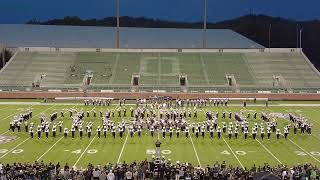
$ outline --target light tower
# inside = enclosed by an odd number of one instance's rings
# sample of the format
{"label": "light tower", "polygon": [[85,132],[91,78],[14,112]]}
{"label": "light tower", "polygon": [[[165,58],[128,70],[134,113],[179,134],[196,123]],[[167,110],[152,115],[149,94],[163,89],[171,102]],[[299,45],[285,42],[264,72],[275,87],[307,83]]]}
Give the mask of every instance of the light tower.
{"label": "light tower", "polygon": [[116,14],[117,18],[116,16],[117,21],[116,40],[116,48],[120,48],[120,11],[119,13],[120,9],[120,0],[116,0]]}
{"label": "light tower", "polygon": [[204,0],[204,13],[203,28],[203,48],[207,48],[207,7],[208,1],[206,0]]}

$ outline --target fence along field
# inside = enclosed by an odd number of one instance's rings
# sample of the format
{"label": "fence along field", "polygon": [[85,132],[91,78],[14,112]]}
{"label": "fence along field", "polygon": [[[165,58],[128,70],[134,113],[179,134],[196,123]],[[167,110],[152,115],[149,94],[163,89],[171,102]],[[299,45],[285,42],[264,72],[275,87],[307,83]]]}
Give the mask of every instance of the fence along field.
{"label": "fence along field", "polygon": [[[203,167],[208,164],[212,164],[217,161],[222,162],[236,166],[250,167],[254,164],[259,165],[266,163],[273,165],[281,164],[292,165],[300,163],[305,163],[320,164],[320,123],[317,118],[320,114],[319,107],[295,107],[249,107],[245,108],[241,107],[206,107],[198,110],[198,118],[186,118],[190,122],[196,122],[205,121],[205,111],[218,111],[221,113],[225,111],[239,112],[241,110],[248,112],[265,112],[286,113],[291,112],[300,113],[311,121],[313,126],[311,135],[297,133],[299,134],[294,135],[291,129],[287,140],[282,137],[278,141],[273,133],[270,140],[266,139],[262,140],[259,136],[255,141],[250,137],[245,140],[242,133],[240,133],[238,139],[233,138],[229,139],[226,133],[219,140],[215,132],[215,138],[211,140],[207,132],[204,139],[203,137],[196,138],[194,134],[187,139],[182,132],[179,139],[175,135],[170,139],[167,135],[164,140],[160,131],[159,138],[161,142],[161,152],[163,157],[174,162],[188,162]],[[1,136],[8,136],[12,137],[17,136],[14,140],[6,143],[0,144],[0,162],[4,163],[23,162],[32,162],[36,160],[63,164],[67,163],[71,166],[75,166],[79,168],[84,168],[89,163],[98,164],[129,162],[137,160],[151,159],[155,152],[155,142],[158,138],[157,134],[152,138],[149,131],[143,131],[141,139],[135,135],[132,139],[126,132],[121,139],[117,132],[117,137],[113,139],[109,131],[106,140],[104,137],[98,138],[95,129],[101,122],[99,117],[95,118],[91,116],[84,121],[93,121],[93,136],[90,138],[85,137],[81,140],[76,133],[76,138],[72,139],[69,134],[69,138],[63,138],[63,134],[58,134],[57,138],[49,137],[47,140],[43,135],[41,139],[35,138],[31,139],[28,133],[20,132],[20,133],[8,131],[9,123],[13,116],[24,110],[22,109],[32,108],[34,116],[31,121],[38,125],[41,112],[48,115],[52,112],[57,111],[58,112],[72,108],[79,110],[89,111],[93,109],[97,111],[104,111],[108,109],[116,109],[117,105],[108,107],[102,106],[92,107],[79,104],[71,105],[52,105],[0,105],[0,132]],[[63,118],[59,117],[57,121],[64,121],[64,125],[71,127],[71,120],[67,117]],[[289,119],[279,119],[278,121],[280,128],[289,123]],[[256,122],[260,123],[260,117],[255,120],[252,118],[249,119],[250,126]],[[115,116],[114,121],[122,121],[122,118]],[[218,122],[221,125],[222,120],[220,115]],[[227,124],[231,121],[228,118],[225,120]],[[126,106],[128,112],[131,106]]]}

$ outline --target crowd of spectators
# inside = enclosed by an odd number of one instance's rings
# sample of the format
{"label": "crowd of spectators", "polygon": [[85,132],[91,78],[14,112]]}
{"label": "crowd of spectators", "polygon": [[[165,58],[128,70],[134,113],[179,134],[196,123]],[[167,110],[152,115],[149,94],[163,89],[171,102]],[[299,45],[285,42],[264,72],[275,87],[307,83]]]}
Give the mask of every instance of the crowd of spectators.
{"label": "crowd of spectators", "polygon": [[128,164],[124,162],[123,163],[114,165],[109,163],[102,166],[94,166],[90,164],[84,169],[75,169],[67,164],[63,166],[59,164],[46,164],[42,162],[26,163],[0,164],[0,174],[1,180],[21,179],[26,180],[44,180],[48,179],[57,180],[116,180],[125,180],[129,179],[136,180],[162,179],[167,180],[178,180],[182,179],[189,180],[198,180],[221,179],[226,180],[241,179],[282,179],[295,180],[320,179],[320,169],[317,167],[310,164],[302,164],[291,167],[283,166],[285,165],[273,166],[266,164],[262,166],[253,166],[249,168],[234,167],[226,164],[225,162],[216,162],[201,168],[188,163],[181,163],[177,162],[173,164],[169,161],[146,160],[141,162],[135,162]]}

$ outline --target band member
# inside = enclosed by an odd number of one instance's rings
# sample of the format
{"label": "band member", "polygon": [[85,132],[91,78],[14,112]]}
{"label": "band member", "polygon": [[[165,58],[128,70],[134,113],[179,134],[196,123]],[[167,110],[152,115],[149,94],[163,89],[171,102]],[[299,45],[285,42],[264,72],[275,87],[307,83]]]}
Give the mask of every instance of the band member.
{"label": "band member", "polygon": [[72,136],[72,140],[75,136],[75,128],[76,127],[72,126],[71,130]]}
{"label": "band member", "polygon": [[201,129],[201,135],[203,139],[205,135],[205,128],[204,125]]}
{"label": "band member", "polygon": [[223,133],[226,133],[226,129],[227,127],[225,122],[223,122]]}
{"label": "band member", "polygon": [[255,141],[256,138],[257,130],[258,129],[254,128],[252,130],[252,136]]}
{"label": "band member", "polygon": [[115,139],[116,133],[115,127],[113,127],[111,131],[112,133],[113,138]]}
{"label": "band member", "polygon": [[179,138],[180,132],[180,128],[178,126],[176,129],[176,137]]}
{"label": "band member", "polygon": [[245,139],[247,139],[248,133],[248,129],[247,126],[244,130],[244,135]]}
{"label": "band member", "polygon": [[151,126],[150,131],[152,138],[154,135],[154,128],[155,127]]}
{"label": "band member", "polygon": [[56,125],[53,125],[52,130],[52,135],[55,139],[56,135]]}
{"label": "band member", "polygon": [[33,138],[34,136],[34,132],[33,127],[30,127],[30,137]]}
{"label": "band member", "polygon": [[123,112],[124,115],[122,116],[126,117],[126,109],[124,109]]}
{"label": "band member", "polygon": [[214,128],[212,126],[210,129],[210,138],[213,139],[214,135]]}
{"label": "band member", "polygon": [[295,124],[294,127],[294,134],[296,134],[297,133],[298,125],[299,124]]}
{"label": "band member", "polygon": [[276,132],[277,139],[280,139],[280,135],[281,135],[280,129],[277,129]]}
{"label": "band member", "polygon": [[40,139],[41,137],[41,126],[38,126],[37,129],[38,138]]}
{"label": "band member", "polygon": [[83,127],[81,126],[80,125],[79,130],[80,139],[82,139],[83,135]]}
{"label": "band member", "polygon": [[238,133],[238,128],[236,126],[235,130],[234,134],[235,132],[235,137],[237,140],[238,135],[239,131]]}
{"label": "band member", "polygon": [[267,135],[268,139],[270,139],[271,133],[271,128],[269,126],[267,129]]}
{"label": "band member", "polygon": [[284,136],[286,140],[289,132],[289,131],[287,127],[285,127],[284,130]]}
{"label": "band member", "polygon": [[123,136],[123,128],[121,126],[119,129],[119,135],[121,139]]}
{"label": "band member", "polygon": [[103,133],[105,139],[107,135],[107,126],[104,126],[103,129]]}
{"label": "band member", "polygon": [[58,126],[59,124],[59,132],[62,133],[62,121],[59,121]]}
{"label": "band member", "polygon": [[28,125],[27,121],[26,120],[24,123],[25,128],[25,132],[28,132],[28,128],[29,130]]}
{"label": "band member", "polygon": [[260,130],[261,137],[262,141],[264,138],[264,133],[265,135],[264,128],[262,126]]}
{"label": "band member", "polygon": [[64,137],[67,138],[68,134],[68,128],[64,128]]}
{"label": "band member", "polygon": [[172,138],[173,130],[171,126],[169,130],[169,134],[170,140]]}
{"label": "band member", "polygon": [[217,132],[219,140],[221,137],[221,129],[218,125]]}
{"label": "band member", "polygon": [[309,135],[310,134],[312,133],[312,124],[309,124],[307,131]]}
{"label": "band member", "polygon": [[47,139],[49,136],[49,128],[48,125],[45,129],[45,134]]}
{"label": "band member", "polygon": [[130,127],[129,130],[131,139],[132,137],[133,139],[134,131],[133,127]]}
{"label": "band member", "polygon": [[138,128],[138,135],[140,139],[142,134],[142,132],[141,134],[142,130],[141,128]]}
{"label": "band member", "polygon": [[189,136],[189,129],[188,125],[185,129],[185,137],[188,138]]}
{"label": "band member", "polygon": [[192,134],[193,133],[195,133],[195,126],[193,122],[191,125]]}
{"label": "band member", "polygon": [[91,137],[92,128],[90,126],[87,131],[88,138],[92,138]]}
{"label": "band member", "polygon": [[199,129],[197,128],[196,127],[195,132],[196,138],[198,138],[199,134]]}
{"label": "band member", "polygon": [[19,120],[16,124],[18,131],[19,133],[21,129],[21,122]]}
{"label": "band member", "polygon": [[15,123],[12,121],[11,120],[9,130],[12,130],[13,133],[15,128]]}
{"label": "band member", "polygon": [[228,131],[228,136],[230,140],[232,136],[232,128],[229,128]]}
{"label": "band member", "polygon": [[164,126],[162,129],[162,134],[164,139],[166,135],[166,130]]}

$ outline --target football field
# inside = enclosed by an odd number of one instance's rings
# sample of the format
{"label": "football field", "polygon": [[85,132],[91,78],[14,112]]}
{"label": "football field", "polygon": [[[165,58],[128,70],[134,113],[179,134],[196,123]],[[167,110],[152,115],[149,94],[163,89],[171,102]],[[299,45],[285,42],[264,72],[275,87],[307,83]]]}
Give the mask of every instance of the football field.
{"label": "football field", "polygon": [[[240,106],[218,107],[208,107],[198,108],[198,118],[187,118],[187,122],[201,122],[206,121],[205,113],[208,111],[219,111],[220,115],[218,121],[220,128],[223,121],[227,123],[234,122],[234,118],[221,119],[222,112],[239,112],[243,110],[244,114],[258,112],[257,119],[252,116],[248,119],[249,123],[249,133],[251,133],[251,128],[255,122],[261,123],[260,112],[286,113],[290,113],[300,114],[308,119],[312,124],[312,135],[298,133],[293,135],[293,128],[291,128],[287,140],[283,136],[278,140],[274,132],[269,139],[261,139],[259,133],[256,140],[253,140],[250,135],[248,139],[244,139],[244,135],[240,132],[238,138],[229,139],[227,134],[223,134],[222,138],[218,140],[216,132],[212,140],[207,132],[205,137],[196,138],[192,132],[190,137],[186,138],[183,131],[178,139],[175,135],[170,139],[168,135],[164,139],[161,132],[152,138],[149,131],[144,130],[141,139],[136,134],[132,139],[126,131],[122,139],[117,133],[115,140],[108,131],[107,138],[98,138],[96,134],[96,127],[101,125],[101,119],[98,112],[103,112],[109,109],[116,111],[117,105],[107,106],[85,106],[81,104],[66,104],[56,103],[44,104],[37,102],[33,104],[26,102],[18,102],[7,105],[0,105],[0,162],[4,164],[7,163],[40,161],[65,164],[79,168],[84,168],[90,163],[97,165],[104,165],[108,163],[116,163],[138,161],[152,158],[155,153],[155,141],[159,138],[161,142],[161,155],[167,160],[192,163],[194,165],[203,167],[214,164],[217,161],[235,166],[251,168],[254,164],[257,166],[266,163],[273,165],[293,165],[305,163],[310,163],[320,166],[320,107],[312,106],[305,106],[297,104],[293,106],[251,106],[244,108]],[[69,113],[65,113],[65,118],[60,118],[60,111],[66,111],[71,108],[86,111],[97,111],[97,117],[84,117],[85,122],[90,121],[94,122],[93,127],[93,135],[91,138],[85,137],[80,140],[78,132],[73,140],[70,132],[68,138],[64,138],[62,133],[58,132],[58,136],[54,139],[51,135],[48,139],[43,135],[39,140],[36,136],[36,132],[34,138],[30,138],[29,133],[24,132],[24,127],[22,123],[22,132],[13,132],[9,130],[9,123],[15,115],[17,115],[27,109],[33,110],[33,117],[30,121],[34,122],[36,125],[40,123],[40,114],[43,113],[49,117],[50,113],[55,112],[59,112],[57,121],[63,121],[64,127],[71,128],[71,120]],[[277,121],[282,133],[284,126],[291,123],[288,118],[284,119],[278,117]],[[115,114],[114,121],[131,120],[129,108],[134,106],[127,105],[127,117],[119,117]]]}

